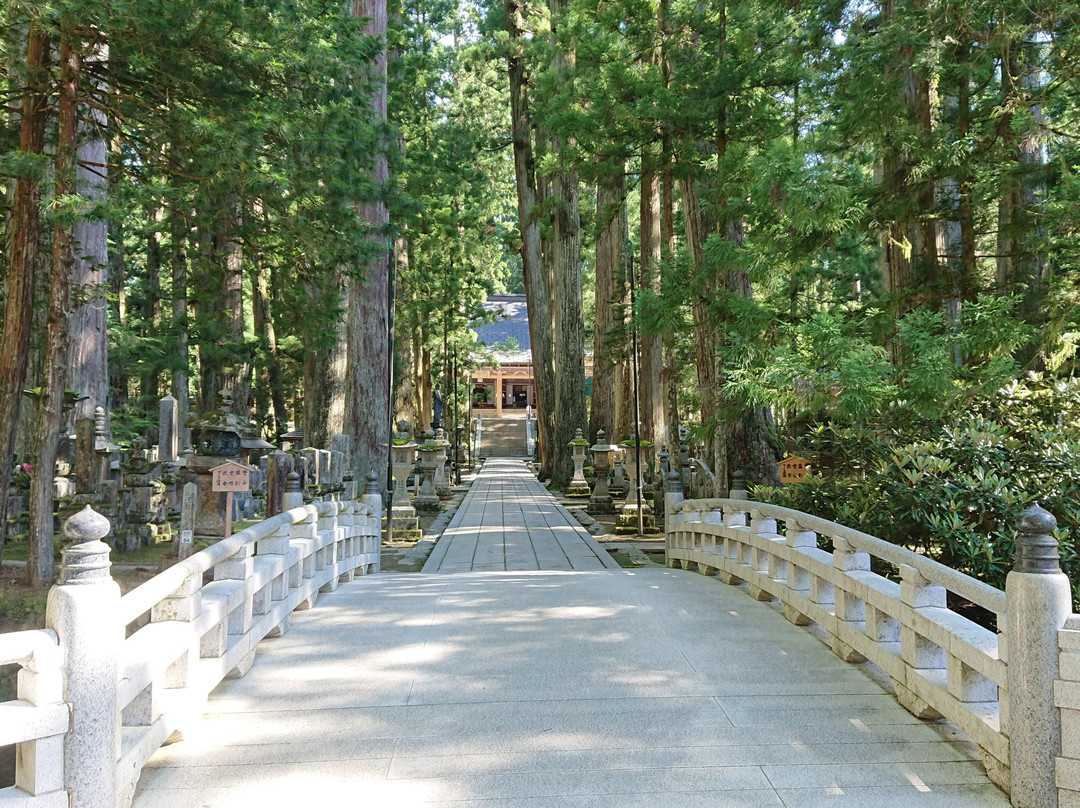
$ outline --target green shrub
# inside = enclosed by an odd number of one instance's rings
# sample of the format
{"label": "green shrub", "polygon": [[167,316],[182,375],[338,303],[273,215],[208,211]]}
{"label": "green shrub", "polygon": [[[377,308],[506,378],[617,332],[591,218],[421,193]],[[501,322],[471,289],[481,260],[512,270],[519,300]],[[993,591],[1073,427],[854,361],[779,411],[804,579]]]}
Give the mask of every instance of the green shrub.
{"label": "green shrub", "polygon": [[917,551],[1001,589],[1012,563],[1016,517],[1035,501],[1057,517],[1063,567],[1073,582],[1074,600],[1080,602],[1080,560],[1076,551],[1080,540],[1080,379],[1056,379],[1033,373],[990,394],[972,394],[954,418],[932,417],[896,402],[875,427],[848,427],[836,424],[820,424],[802,437],[800,444],[814,472],[804,483],[780,488],[758,487],[752,497],[819,515]]}

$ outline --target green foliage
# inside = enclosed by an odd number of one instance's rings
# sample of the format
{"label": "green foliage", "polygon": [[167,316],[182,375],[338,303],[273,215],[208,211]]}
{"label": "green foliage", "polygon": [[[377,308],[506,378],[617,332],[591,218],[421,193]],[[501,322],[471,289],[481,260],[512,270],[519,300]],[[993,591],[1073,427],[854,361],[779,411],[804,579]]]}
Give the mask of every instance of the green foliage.
{"label": "green foliage", "polygon": [[[752,496],[829,518],[915,550],[1000,588],[1012,563],[1015,521],[1020,512],[1036,501],[1056,516],[1064,566],[1074,583],[1080,581],[1080,382],[1031,374],[988,395],[976,390],[960,411],[925,418],[905,404],[896,403],[875,427],[820,424],[802,437],[799,450],[809,459],[814,473],[803,483],[778,489],[758,488]],[[1080,600],[1080,588],[1074,584],[1075,599]]]}

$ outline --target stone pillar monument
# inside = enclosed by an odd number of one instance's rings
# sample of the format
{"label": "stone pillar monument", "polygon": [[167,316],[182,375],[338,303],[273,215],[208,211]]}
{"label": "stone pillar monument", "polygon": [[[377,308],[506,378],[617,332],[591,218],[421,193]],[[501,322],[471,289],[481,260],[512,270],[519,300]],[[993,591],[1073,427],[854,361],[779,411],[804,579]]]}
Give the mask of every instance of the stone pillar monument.
{"label": "stone pillar monument", "polygon": [[118,681],[118,661],[124,639],[124,627],[120,618],[120,589],[110,575],[109,546],[102,541],[108,534],[110,526],[107,519],[87,506],[64,524],[64,534],[71,543],[63,552],[58,583],[48,593],[46,625],[56,632],[63,652],[64,700],[73,705],[70,731],[65,739],[63,758],[64,784],[69,791],[71,804],[91,808],[111,808],[117,804],[116,771],[121,739],[117,689]]}
{"label": "stone pillar monument", "polygon": [[1016,808],[1058,808],[1058,792],[1054,777],[1055,760],[1061,753],[1061,721],[1054,697],[1054,683],[1058,675],[1059,655],[1058,634],[1071,612],[1071,587],[1067,577],[1060,569],[1058,543],[1052,534],[1057,526],[1056,518],[1036,504],[1021,513],[1016,524],[1019,535],[1015,544],[1014,567],[1006,578],[1008,663],[1007,667],[1010,722],[1010,772],[1012,805]]}

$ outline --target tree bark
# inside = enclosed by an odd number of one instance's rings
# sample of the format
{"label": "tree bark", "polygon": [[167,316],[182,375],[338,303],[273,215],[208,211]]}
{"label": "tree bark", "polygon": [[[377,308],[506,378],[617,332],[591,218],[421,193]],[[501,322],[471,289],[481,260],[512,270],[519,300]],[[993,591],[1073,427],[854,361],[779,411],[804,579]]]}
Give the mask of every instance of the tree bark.
{"label": "tree bark", "polygon": [[[92,418],[96,407],[104,407],[108,414],[107,307],[104,292],[108,262],[108,222],[98,214],[91,218],[80,218],[73,227],[75,261],[71,280],[73,292],[78,301],[87,301],[74,310],[71,320],[71,369],[68,385],[78,393],[90,397],[76,404],[72,419]],[[107,152],[104,134],[105,118],[99,110],[83,103],[79,119],[80,141],[77,154],[76,192],[94,205],[105,201],[107,189]],[[87,60],[104,65],[108,58],[108,47],[98,44]],[[91,92],[100,92],[95,82],[90,81]]]}
{"label": "tree bark", "polygon": [[[676,246],[674,223],[675,212],[674,147],[670,124],[664,123],[662,133],[661,270],[659,281],[660,288],[665,297],[678,297],[672,275]],[[674,456],[679,450],[678,373],[678,361],[675,342],[676,334],[672,328],[665,328],[662,337],[662,363],[660,378],[662,395],[661,400],[664,419],[664,444]],[[661,70],[665,87],[670,89],[672,68],[670,63],[668,24],[669,0],[660,0],[658,20],[659,25]],[[658,478],[657,485],[661,500],[664,481]]]}
{"label": "tree bark", "polygon": [[[6,392],[0,396],[0,559],[2,555],[6,532],[7,492],[11,477],[18,423],[26,380],[33,322],[35,278],[40,227],[39,206],[41,195],[40,180],[31,174],[16,176],[9,229],[9,257],[4,314],[0,336],[0,388]],[[48,36],[32,23],[28,32],[26,61],[29,81],[22,93],[19,150],[26,155],[42,156],[44,150],[47,97],[43,87],[49,51]]]}
{"label": "tree bark", "polygon": [[[653,329],[645,330],[638,325],[640,358],[639,369],[639,395],[642,439],[654,444],[654,457],[664,443],[664,402],[661,374],[663,359],[663,337]],[[642,158],[641,201],[640,216],[641,238],[639,289],[658,295],[662,246],[661,223],[662,218],[660,180],[650,163],[653,154],[643,149]]]}
{"label": "tree bark", "polygon": [[[555,456],[552,482],[560,488],[569,483],[573,473],[571,442],[579,429],[587,430],[584,361],[584,319],[582,293],[580,210],[580,183],[577,169],[564,160],[563,147],[573,148],[573,139],[564,142],[561,136],[552,139],[552,152],[559,156],[561,164],[551,178],[552,194],[556,202],[553,214],[553,269],[555,280],[553,300],[555,328],[555,359],[556,419],[553,449]],[[567,4],[562,0],[550,0],[555,55],[553,65],[561,91],[568,94],[572,91],[572,71],[576,62],[573,47],[558,41],[558,24]]]}
{"label": "tree bark", "polygon": [[616,419],[616,358],[618,351],[613,315],[617,307],[616,278],[621,278],[622,252],[622,211],[625,188],[622,166],[613,166],[612,177],[601,180],[597,187],[597,206],[598,236],[596,241],[593,358],[593,383],[588,436],[591,443],[595,443],[598,430],[603,430],[609,443],[615,439]]}
{"label": "tree bark", "polygon": [[[76,263],[74,234],[61,223],[54,228],[52,273],[50,278],[49,315],[45,346],[46,362],[38,413],[38,444],[30,491],[30,522],[27,571],[30,585],[37,588],[49,586],[55,576],[53,553],[54,536],[53,511],[54,500],[53,475],[62,423],[63,398],[67,380],[70,353],[69,322],[71,303],[71,282]],[[57,93],[58,109],[55,194],[58,199],[73,195],[78,189],[77,167],[78,89],[81,59],[68,34],[62,32],[60,46],[60,77]]]}
{"label": "tree bark", "polygon": [[302,427],[305,445],[320,448],[329,448],[331,435],[344,432],[344,398],[346,367],[346,336],[343,332],[342,301],[343,291],[335,273],[323,277],[313,278],[305,283],[305,288],[309,310],[307,321],[322,324],[307,335],[304,356],[304,418]]}
{"label": "tree bark", "polygon": [[177,399],[178,418],[180,426],[178,445],[182,451],[190,446],[190,430],[184,425],[191,410],[189,370],[190,366],[188,302],[187,295],[188,273],[188,248],[189,228],[183,212],[174,207],[170,210],[170,236],[172,283],[172,323],[176,338],[176,364],[172,373],[172,396]]}
{"label": "tree bark", "polygon": [[[148,336],[154,336],[161,332],[161,288],[160,279],[162,259],[161,240],[158,225],[164,212],[156,208],[148,218],[150,230],[147,236],[147,250],[144,319],[149,325],[147,332]],[[151,411],[159,396],[160,373],[156,364],[151,366],[141,380],[141,405]],[[116,249],[122,255],[121,244]],[[157,440],[150,440],[151,444]]]}
{"label": "tree bark", "polygon": [[531,112],[528,97],[528,84],[522,52],[524,37],[521,4],[516,0],[504,0],[504,24],[513,45],[507,52],[507,60],[510,90],[512,136],[516,183],[519,231],[522,241],[522,255],[538,418],[538,434],[541,456],[541,477],[551,478],[554,470],[553,448],[555,424],[555,378],[553,350],[552,316],[540,242],[540,226],[534,215],[538,194],[533,149]]}
{"label": "tree bark", "polygon": [[267,374],[267,385],[270,391],[273,414],[273,434],[275,443],[280,435],[287,431],[288,414],[285,399],[280,360],[278,353],[275,327],[270,306],[269,282],[264,264],[260,259],[254,263],[252,283],[252,300],[253,318],[256,336],[265,354],[265,362]]}
{"label": "tree bark", "polygon": [[[387,422],[389,409],[388,368],[388,309],[389,251],[387,247],[389,216],[386,204],[380,200],[365,200],[358,205],[360,215],[372,226],[373,257],[366,265],[363,279],[350,279],[347,286],[346,331],[347,336],[344,414],[344,432],[352,438],[352,465],[355,479],[362,480],[370,470],[380,473],[386,466],[386,454],[392,428]],[[384,125],[387,119],[387,55],[385,45],[387,26],[386,0],[354,0],[353,15],[371,19],[364,29],[367,35],[379,38],[385,43],[373,63],[371,74],[373,89],[371,99],[376,125]],[[370,179],[376,189],[384,188],[389,178],[387,147],[384,142],[378,149]]]}

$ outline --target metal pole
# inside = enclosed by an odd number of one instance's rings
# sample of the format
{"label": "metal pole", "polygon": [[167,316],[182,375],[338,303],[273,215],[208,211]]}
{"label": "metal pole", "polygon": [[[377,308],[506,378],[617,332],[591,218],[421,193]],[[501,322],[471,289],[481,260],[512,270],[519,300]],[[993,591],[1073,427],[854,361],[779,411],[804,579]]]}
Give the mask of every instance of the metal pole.
{"label": "metal pole", "polygon": [[387,454],[386,543],[390,543],[392,539],[392,508],[394,488],[393,481],[392,451],[393,443],[393,366],[395,346],[394,337],[394,312],[396,263],[393,247],[393,237],[388,235],[387,239],[388,255],[388,322],[387,387],[388,391],[387,410],[387,425],[388,429]]}
{"label": "metal pole", "polygon": [[631,241],[627,240],[629,259],[629,270],[632,325],[633,379],[634,422],[635,458],[636,467],[637,519],[638,535],[644,535],[643,507],[642,498],[642,483],[643,471],[641,463],[640,413],[638,377],[639,372],[638,363],[638,334],[635,307],[636,303],[633,246]]}
{"label": "metal pole", "polygon": [[454,409],[454,430],[453,434],[454,446],[455,485],[460,487],[461,481],[460,458],[460,429],[459,394],[458,389],[459,385],[458,372],[458,347],[455,339],[455,348],[453,356]]}

